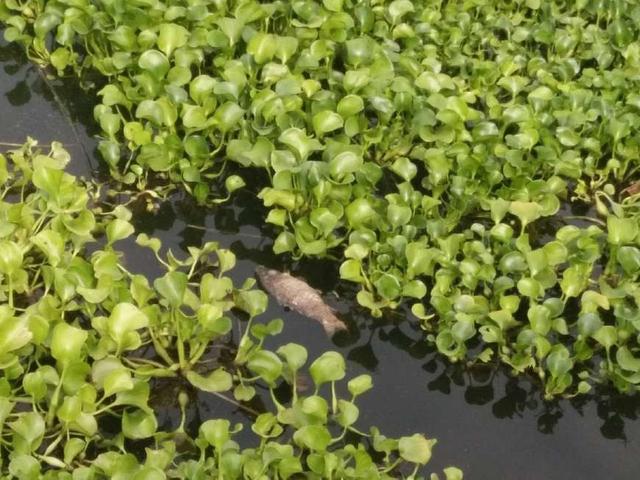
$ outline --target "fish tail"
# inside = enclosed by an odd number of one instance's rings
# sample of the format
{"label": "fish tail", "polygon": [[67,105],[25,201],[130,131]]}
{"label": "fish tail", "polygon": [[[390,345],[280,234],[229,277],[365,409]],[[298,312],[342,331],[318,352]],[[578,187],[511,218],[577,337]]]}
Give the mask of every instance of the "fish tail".
{"label": "fish tail", "polygon": [[342,331],[347,330],[346,324],[339,318],[335,315],[333,310],[328,306],[326,310],[322,316],[321,321],[326,332],[331,336],[337,331]]}

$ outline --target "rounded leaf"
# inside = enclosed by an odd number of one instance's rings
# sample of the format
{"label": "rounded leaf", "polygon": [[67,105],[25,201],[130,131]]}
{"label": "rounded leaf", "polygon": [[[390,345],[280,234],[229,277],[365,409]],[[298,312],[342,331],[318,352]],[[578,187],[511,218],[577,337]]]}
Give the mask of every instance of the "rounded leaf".
{"label": "rounded leaf", "polygon": [[313,362],[309,369],[312,378],[317,387],[318,386],[324,383],[340,380],[344,378],[346,368],[344,358],[340,353],[334,351],[330,351],[324,353]]}
{"label": "rounded leaf", "polygon": [[268,385],[274,385],[276,381],[281,375],[283,366],[281,360],[273,352],[266,350],[260,350],[249,359],[247,366],[250,370],[261,377]]}
{"label": "rounded leaf", "polygon": [[81,358],[81,351],[88,337],[88,332],[82,329],[75,327],[61,321],[54,327],[51,340],[51,355],[62,364],[65,365]]}
{"label": "rounded leaf", "polygon": [[398,442],[398,449],[401,458],[409,462],[424,465],[429,462],[432,454],[432,448],[435,443],[435,440],[429,440],[420,434],[416,434],[400,438]]}
{"label": "rounded leaf", "polygon": [[140,409],[137,409],[133,411],[125,410],[122,417],[122,432],[126,438],[135,439],[142,439],[151,437],[156,432],[157,426],[157,421],[155,416],[152,411],[148,411]]}
{"label": "rounded leaf", "polygon": [[151,49],[145,51],[139,58],[138,64],[140,68],[149,72],[156,78],[160,78],[164,77],[171,67],[166,56],[161,51]]}
{"label": "rounded leaf", "polygon": [[330,111],[323,111],[314,115],[312,122],[314,129],[317,135],[321,136],[329,132],[333,131],[342,127],[344,123],[342,117],[337,113]]}

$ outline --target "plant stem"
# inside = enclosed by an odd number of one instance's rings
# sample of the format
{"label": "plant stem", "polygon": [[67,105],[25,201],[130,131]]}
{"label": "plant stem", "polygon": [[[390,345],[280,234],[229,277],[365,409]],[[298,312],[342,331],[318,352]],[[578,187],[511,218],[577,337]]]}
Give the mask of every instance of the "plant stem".
{"label": "plant stem", "polygon": [[175,363],[166,350],[159,342],[154,335],[152,329],[148,328],[149,333],[151,337],[154,348],[158,354],[167,364],[167,366],[171,366],[175,364]]}
{"label": "plant stem", "polygon": [[259,414],[261,413],[256,410],[241,403],[220,393],[216,392],[207,392],[214,395],[227,402],[232,404],[241,409],[255,416],[261,415]]}
{"label": "plant stem", "polygon": [[52,396],[50,406],[47,415],[47,426],[52,427],[59,401],[60,392],[63,384],[67,367],[66,363],[63,367],[60,377],[60,379],[56,387]]}
{"label": "plant stem", "polygon": [[190,365],[195,365],[205,352],[207,347],[207,343],[201,343],[190,358],[189,361]]}
{"label": "plant stem", "polygon": [[172,319],[175,325],[177,336],[177,341],[178,359],[181,370],[188,370],[189,365],[185,357],[185,353],[181,328],[179,320],[176,315],[175,309],[172,309],[171,314]]}

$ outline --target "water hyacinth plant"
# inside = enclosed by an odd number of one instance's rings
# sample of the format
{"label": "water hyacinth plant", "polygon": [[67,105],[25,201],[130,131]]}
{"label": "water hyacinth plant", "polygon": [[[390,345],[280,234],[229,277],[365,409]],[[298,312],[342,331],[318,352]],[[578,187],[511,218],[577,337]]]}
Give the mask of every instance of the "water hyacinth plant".
{"label": "water hyacinth plant", "polygon": [[[116,179],[143,188],[168,189],[180,184],[202,203],[220,200],[245,184],[241,176],[264,174],[259,197],[269,211],[266,221],[275,227],[274,251],[281,254],[338,258],[341,278],[360,285],[357,301],[376,316],[406,301],[442,354],[454,361],[502,362],[518,373],[534,372],[544,383],[547,396],[586,392],[594,382],[608,381],[623,391],[636,391],[640,382],[640,296],[638,282],[640,267],[637,73],[640,63],[638,32],[640,4],[619,0],[561,2],[532,0],[445,2],[304,0],[289,2],[152,0],[139,2],[38,0],[0,2],[5,39],[23,44],[31,59],[60,73],[78,75],[99,98],[93,114],[102,131],[100,150]],[[157,287],[180,324],[174,289],[189,282],[185,275],[171,272]],[[194,358],[186,346],[162,366],[188,371]],[[170,334],[172,345],[182,345],[180,329]]]}
{"label": "water hyacinth plant", "polygon": [[[188,258],[178,259],[170,250],[165,252],[158,240],[141,235],[136,238],[140,248],[150,248],[166,272],[153,281],[126,270],[126,257],[116,244],[132,235],[131,212],[123,206],[108,208],[98,187],[82,182],[64,171],[70,155],[55,142],[48,154],[41,154],[32,140],[22,148],[0,156],[0,176],[3,185],[0,199],[0,474],[3,478],[32,479],[72,479],[129,478],[133,479],[392,478],[418,478],[417,473],[429,461],[435,441],[418,434],[395,439],[385,437],[373,426],[367,434],[359,432],[357,398],[372,388],[371,376],[363,375],[347,379],[344,359],[338,352],[327,352],[309,363],[305,347],[290,343],[271,351],[263,346],[264,337],[281,332],[282,320],[260,323],[254,319],[266,310],[267,294],[253,288],[254,279],[237,288],[228,274],[235,264],[235,255],[213,243],[189,250]],[[197,391],[207,392],[250,413],[245,426],[223,418],[206,418],[194,428],[184,420]],[[155,379],[175,378],[179,387],[177,398],[182,420],[174,430],[162,430],[152,407]],[[241,340],[228,359],[220,354],[220,345],[228,345],[234,310],[250,317]],[[295,387],[299,374],[308,371],[315,388],[309,395]],[[257,411],[250,402],[259,388],[269,393]],[[249,428],[251,440],[244,445],[234,439],[242,428]],[[461,471],[453,467],[444,470],[446,480],[462,479]]]}
{"label": "water hyacinth plant", "polygon": [[[636,135],[630,127],[639,118],[633,89],[639,45],[634,34],[639,9],[619,1],[562,3],[522,1],[500,4],[493,2],[333,2],[284,2],[84,2],[1,2],[6,39],[24,44],[31,58],[62,73],[72,70],[88,81],[96,71],[101,75],[95,117],[103,131],[100,149],[118,179],[144,187],[163,178],[183,185],[203,203],[211,196],[210,186],[230,160],[245,168],[267,169],[269,181],[259,196],[270,210],[267,221],[281,230],[274,243],[275,252],[312,256],[339,255],[341,278],[361,285],[358,301],[377,315],[407,298],[443,354],[456,361],[467,357],[470,344],[480,339],[488,346],[476,352],[483,362],[495,356],[520,372],[533,368],[545,382],[548,395],[587,389],[590,381],[607,377],[623,390],[635,388],[638,308],[638,193],[630,189],[638,173]],[[593,205],[602,218],[586,229],[568,225],[546,239],[538,225],[558,215],[561,205],[571,199]],[[245,183],[235,175],[225,178],[228,194]],[[607,361],[590,361],[601,354]]]}

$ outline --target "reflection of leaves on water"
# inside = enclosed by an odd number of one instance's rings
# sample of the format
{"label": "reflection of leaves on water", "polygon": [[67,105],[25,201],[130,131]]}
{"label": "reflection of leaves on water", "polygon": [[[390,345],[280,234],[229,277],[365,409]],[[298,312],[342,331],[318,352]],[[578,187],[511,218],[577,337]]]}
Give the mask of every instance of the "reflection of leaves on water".
{"label": "reflection of leaves on water", "polygon": [[28,84],[25,80],[20,80],[22,81],[17,82],[13,88],[5,93],[5,96],[9,102],[13,106],[19,106],[23,105],[27,103],[31,100],[31,91]]}
{"label": "reflection of leaves on water", "polygon": [[507,382],[505,386],[505,395],[497,401],[493,403],[492,408],[493,415],[497,418],[502,419],[510,418],[511,420],[515,416],[522,417],[521,413],[526,407],[527,397],[527,393],[524,389],[520,387],[515,379],[511,378]]}
{"label": "reflection of leaves on water", "polygon": [[593,397],[597,402],[597,411],[598,415],[603,421],[601,428],[601,432],[604,437],[610,439],[614,439],[627,440],[624,427],[624,419],[637,420],[640,413],[640,395],[627,396],[604,388],[600,388]]}
{"label": "reflection of leaves on water", "polygon": [[620,415],[616,414],[612,416],[605,419],[603,424],[600,430],[603,436],[608,439],[617,439],[626,440],[626,436],[624,430],[624,421]]}
{"label": "reflection of leaves on water", "polygon": [[494,391],[492,383],[480,386],[469,386],[465,391],[465,399],[468,404],[475,405],[484,405],[490,402],[494,399]]}
{"label": "reflection of leaves on water", "polygon": [[10,68],[14,72],[26,63],[26,58],[24,54],[23,50],[20,46],[15,43],[9,43],[9,44],[0,46],[0,62],[6,63],[5,70],[7,73],[11,73],[6,69]]}
{"label": "reflection of leaves on water", "polygon": [[443,373],[428,383],[428,387],[429,391],[437,391],[446,395],[451,394],[451,380],[444,371]]}
{"label": "reflection of leaves on water", "polygon": [[[425,340],[424,332],[415,324],[406,319],[411,318],[408,312],[397,312],[379,319],[373,319],[353,303],[342,302],[343,318],[347,317],[351,324],[357,326],[348,338],[341,338],[337,346],[347,348],[352,345],[346,357],[373,372],[378,365],[378,357],[389,346],[405,352],[413,358],[425,360],[421,368],[427,373],[424,377],[429,391],[449,395],[459,388],[464,388],[464,399],[470,406],[490,406],[495,418],[504,420],[535,416],[538,432],[552,435],[567,409],[572,409],[581,416],[585,406],[597,405],[598,415],[603,421],[600,429],[603,437],[609,439],[626,440],[625,421],[634,421],[640,414],[640,395],[628,396],[616,392],[610,388],[598,387],[591,393],[568,400],[545,401],[538,377],[512,376],[506,368],[493,365],[478,364],[467,366],[463,364],[452,364],[437,352],[436,347]],[[354,298],[355,294],[347,291],[349,286],[340,284],[338,290],[342,298]]]}
{"label": "reflection of leaves on water", "polygon": [[21,65],[17,63],[13,64],[8,64],[3,67],[4,72],[8,74],[6,75],[12,76],[18,73],[20,69]]}
{"label": "reflection of leaves on water", "polygon": [[171,229],[175,223],[176,217],[172,202],[163,202],[159,204],[157,210],[149,212],[146,208],[146,203],[143,197],[139,195],[138,200],[129,205],[133,213],[132,220],[137,233],[145,233],[149,235],[157,235],[156,230],[167,231]]}
{"label": "reflection of leaves on water", "polygon": [[520,377],[510,377],[504,369],[493,370],[488,380],[478,384],[478,373],[459,365],[452,365],[435,353],[423,366],[423,369],[433,375],[441,370],[439,374],[426,384],[429,390],[447,395],[451,394],[454,385],[465,388],[464,397],[468,404],[477,406],[490,405],[493,414],[496,418],[505,420],[532,414],[536,417],[538,432],[545,434],[553,434],[557,425],[561,420],[567,408],[571,408],[583,417],[586,406],[596,403],[598,417],[603,420],[600,430],[604,438],[615,440],[622,440],[626,442],[625,421],[635,421],[640,414],[640,395],[627,396],[609,388],[599,387],[593,393],[567,400],[544,401],[539,386],[534,380]]}
{"label": "reflection of leaves on water", "polygon": [[370,371],[375,371],[379,363],[372,346],[370,342],[365,344],[351,349],[347,355],[347,359],[357,363],[366,369]]}
{"label": "reflection of leaves on water", "polygon": [[[354,345],[347,353],[347,359],[355,362],[369,371],[374,372],[380,363],[374,349],[373,344],[376,338],[385,343],[389,343],[398,349],[419,354],[420,350],[415,348],[415,339],[403,332],[398,325],[398,316],[396,312],[390,312],[380,318],[372,318],[360,306],[342,301],[340,302],[341,309],[340,316],[343,321],[351,326],[350,331],[339,336],[335,335],[334,340],[339,347],[346,348],[350,345]],[[341,290],[339,294],[341,298],[355,298],[355,294],[350,297]],[[326,278],[331,276],[325,274]],[[364,334],[368,331],[368,335]]]}

